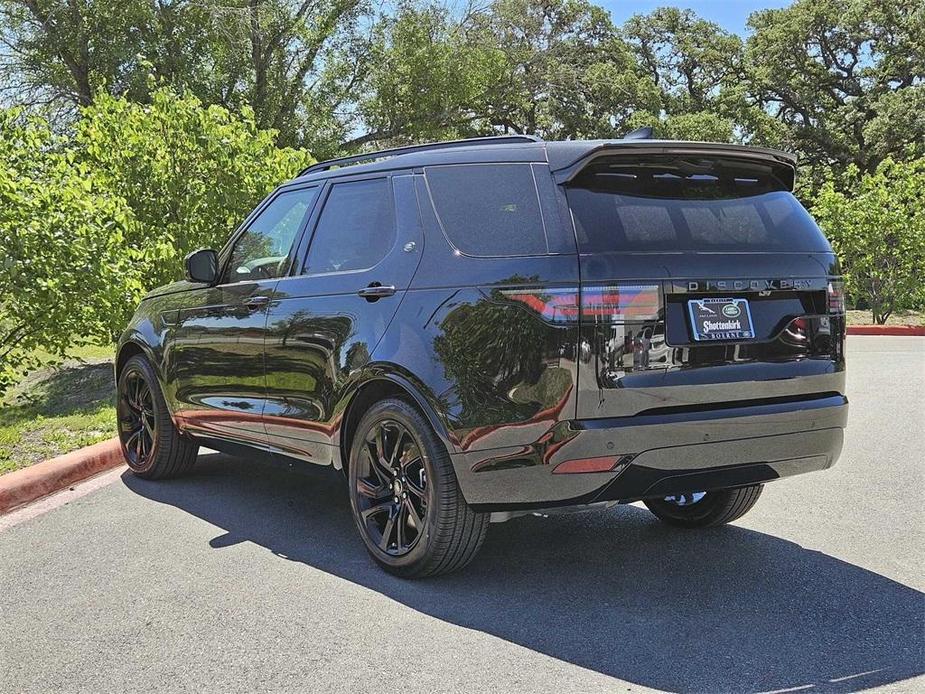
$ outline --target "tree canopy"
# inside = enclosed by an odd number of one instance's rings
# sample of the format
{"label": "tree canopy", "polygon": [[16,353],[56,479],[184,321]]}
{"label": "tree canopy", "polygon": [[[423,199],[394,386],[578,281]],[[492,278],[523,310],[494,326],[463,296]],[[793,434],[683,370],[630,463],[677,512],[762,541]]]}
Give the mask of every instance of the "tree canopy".
{"label": "tree canopy", "polygon": [[664,7],[615,27],[607,11],[587,0],[496,0],[460,6],[437,0],[400,0],[395,6],[347,0],[0,0],[0,68],[6,102],[44,109],[67,123],[102,93],[146,104],[163,85],[239,114],[250,108],[255,126],[276,131],[276,145],[302,147],[319,156],[410,141],[519,131],[548,137],[612,137],[645,122],[666,136],[743,141],[795,149],[811,167],[817,185],[826,165],[872,172],[883,159],[925,154],[925,5],[915,0],[798,0],[788,7],[754,12],[744,39],[686,10]]}
{"label": "tree canopy", "polygon": [[76,341],[106,343],[120,333],[145,290],[181,278],[184,254],[199,247],[220,247],[259,200],[313,159],[304,151],[274,147],[275,132],[258,129],[248,109],[238,116],[218,106],[203,107],[197,99],[164,89],[152,92],[150,103],[144,105],[100,94],[91,106],[84,107],[73,133],[57,136],[45,121],[16,109],[0,110],[0,387],[0,391],[28,366],[35,348],[60,356]]}

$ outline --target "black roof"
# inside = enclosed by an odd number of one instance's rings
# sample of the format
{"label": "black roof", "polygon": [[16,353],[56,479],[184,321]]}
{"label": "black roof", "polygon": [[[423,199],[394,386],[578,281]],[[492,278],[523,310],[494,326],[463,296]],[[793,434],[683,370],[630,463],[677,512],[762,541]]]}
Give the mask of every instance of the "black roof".
{"label": "black roof", "polygon": [[531,136],[501,136],[493,138],[477,138],[403,147],[322,162],[308,167],[297,177],[299,181],[320,180],[336,176],[438,165],[506,162],[547,163],[560,182],[567,181],[582,168],[587,158],[609,151],[678,154],[727,154],[739,157],[752,158],[796,169],[796,156],[777,150],[730,144],[630,138],[609,140],[544,141]]}

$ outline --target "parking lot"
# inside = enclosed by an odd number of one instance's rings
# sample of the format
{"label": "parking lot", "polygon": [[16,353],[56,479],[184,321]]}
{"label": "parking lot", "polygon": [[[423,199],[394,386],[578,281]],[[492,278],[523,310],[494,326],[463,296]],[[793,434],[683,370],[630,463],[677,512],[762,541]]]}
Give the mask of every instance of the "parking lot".
{"label": "parking lot", "polygon": [[925,690],[925,517],[922,439],[925,424],[925,338],[851,337],[848,344],[850,417],[844,456],[832,470],[769,484],[755,509],[733,526],[700,532],[672,531],[636,505],[581,515],[523,518],[492,526],[482,552],[467,570],[435,580],[404,582],[374,567],[354,530],[343,481],[329,470],[261,464],[214,454],[204,455],[192,477],[168,483],[147,483],[119,470],[40,507],[0,519],[0,691],[169,691],[642,691],[701,692]]}

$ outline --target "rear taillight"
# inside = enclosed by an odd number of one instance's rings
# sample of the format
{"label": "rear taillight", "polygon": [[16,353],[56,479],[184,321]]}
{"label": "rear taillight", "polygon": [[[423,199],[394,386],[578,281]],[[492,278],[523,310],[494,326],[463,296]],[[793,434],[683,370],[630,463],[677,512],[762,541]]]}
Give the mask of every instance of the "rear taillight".
{"label": "rear taillight", "polygon": [[565,323],[578,322],[579,318],[591,322],[621,323],[659,320],[662,303],[661,287],[657,284],[610,284],[583,287],[580,291],[575,287],[507,289],[501,291],[502,296],[510,300],[516,301],[533,310],[546,320],[555,323]]}
{"label": "rear taillight", "polygon": [[582,316],[587,320],[599,319],[610,322],[619,323],[631,321],[650,321],[658,319],[662,303],[660,286],[656,284],[616,284],[612,285],[584,287],[582,291]]}
{"label": "rear taillight", "polygon": [[844,282],[840,280],[830,280],[827,286],[827,306],[829,314],[840,315],[845,315],[845,305]]}

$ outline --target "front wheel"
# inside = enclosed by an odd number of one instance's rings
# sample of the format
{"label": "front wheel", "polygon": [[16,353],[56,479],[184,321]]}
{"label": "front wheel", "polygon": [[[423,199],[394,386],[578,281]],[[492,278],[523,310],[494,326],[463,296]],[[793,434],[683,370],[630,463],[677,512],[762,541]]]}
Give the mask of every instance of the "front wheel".
{"label": "front wheel", "polygon": [[365,545],[374,560],[387,571],[406,578],[438,575],[462,568],[472,560],[484,540],[489,516],[472,511],[463,498],[446,449],[434,433],[426,419],[410,403],[397,399],[387,399],[372,406],[362,418],[353,438],[349,462],[350,499],[355,522]]}
{"label": "front wheel", "polygon": [[650,511],[661,520],[672,525],[689,528],[713,527],[731,522],[741,517],[752,508],[757,501],[763,489],[761,484],[742,488],[717,490],[705,492],[693,492],[666,497],[642,500]]}
{"label": "front wheel", "polygon": [[193,441],[181,435],[173,424],[156,375],[151,365],[143,355],[136,355],[128,360],[119,377],[117,410],[118,432],[123,455],[133,474],[146,479],[160,479],[174,477],[184,474],[192,467],[196,459],[199,446]]}

